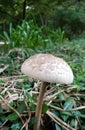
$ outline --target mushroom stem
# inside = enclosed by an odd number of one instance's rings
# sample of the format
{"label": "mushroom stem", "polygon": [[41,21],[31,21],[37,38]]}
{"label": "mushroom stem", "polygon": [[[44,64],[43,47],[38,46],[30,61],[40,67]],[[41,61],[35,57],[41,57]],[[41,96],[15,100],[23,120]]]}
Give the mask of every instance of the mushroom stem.
{"label": "mushroom stem", "polygon": [[43,102],[44,93],[45,93],[47,86],[46,88],[47,84],[46,82],[42,82],[40,89],[38,100],[38,101],[35,114],[36,121],[34,125],[34,130],[39,130],[40,124],[41,115]]}

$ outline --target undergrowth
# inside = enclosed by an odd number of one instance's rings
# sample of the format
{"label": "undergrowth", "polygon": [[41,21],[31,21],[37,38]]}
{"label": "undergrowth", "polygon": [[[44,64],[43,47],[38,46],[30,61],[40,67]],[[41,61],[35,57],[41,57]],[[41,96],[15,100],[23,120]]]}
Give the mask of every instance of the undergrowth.
{"label": "undergrowth", "polygon": [[41,130],[47,130],[51,129],[56,130],[62,130],[66,129],[71,130],[85,130],[85,125],[84,121],[85,117],[85,68],[85,39],[81,39],[79,40],[71,40],[73,41],[64,40],[62,44],[57,44],[50,46],[48,46],[44,48],[41,46],[34,49],[26,48],[13,48],[10,50],[6,51],[6,53],[2,51],[0,53],[0,129],[3,130],[28,130],[26,129],[32,130],[34,122],[36,121],[34,117],[37,99],[39,90],[40,82],[36,82],[34,81],[30,82],[26,76],[22,74],[20,69],[22,64],[24,60],[34,54],[39,53],[50,53],[60,57],[67,61],[68,63],[71,67],[73,71],[74,75],[74,80],[73,84],[69,85],[61,85],[51,84],[45,95],[44,103],[42,111]]}

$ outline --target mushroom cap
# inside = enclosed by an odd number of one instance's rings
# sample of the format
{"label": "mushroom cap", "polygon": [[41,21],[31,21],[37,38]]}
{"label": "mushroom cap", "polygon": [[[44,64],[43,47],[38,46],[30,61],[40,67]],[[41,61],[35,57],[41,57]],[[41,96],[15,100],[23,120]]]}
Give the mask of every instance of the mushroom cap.
{"label": "mushroom cap", "polygon": [[39,80],[45,82],[53,83],[62,84],[69,84],[73,82],[73,73],[69,65],[62,59],[54,56],[55,55],[49,54],[36,54],[34,55],[29,58],[25,60],[21,67],[21,71],[26,75],[31,78],[36,79],[34,80]]}

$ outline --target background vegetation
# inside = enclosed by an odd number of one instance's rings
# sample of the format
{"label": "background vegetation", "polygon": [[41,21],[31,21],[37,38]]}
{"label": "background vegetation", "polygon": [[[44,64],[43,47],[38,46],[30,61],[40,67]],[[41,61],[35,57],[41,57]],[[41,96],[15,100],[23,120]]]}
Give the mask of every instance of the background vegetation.
{"label": "background vegetation", "polygon": [[60,57],[64,59],[68,62],[72,69],[74,74],[74,80],[73,84],[69,85],[58,85],[54,84],[50,86],[46,93],[46,94],[42,111],[43,115],[42,120],[41,130],[47,130],[51,129],[56,130],[85,130],[85,121],[84,123],[85,115],[85,0],[53,0],[54,1],[48,0],[38,0],[40,1],[34,0],[0,0],[0,40],[4,41],[5,45],[0,45],[0,129],[3,130],[28,130],[26,129],[33,130],[33,125],[35,121],[34,116],[35,110],[38,94],[39,86],[37,82],[30,82],[26,76],[22,74],[20,69],[22,64],[25,59],[34,54],[39,53],[50,53]]}

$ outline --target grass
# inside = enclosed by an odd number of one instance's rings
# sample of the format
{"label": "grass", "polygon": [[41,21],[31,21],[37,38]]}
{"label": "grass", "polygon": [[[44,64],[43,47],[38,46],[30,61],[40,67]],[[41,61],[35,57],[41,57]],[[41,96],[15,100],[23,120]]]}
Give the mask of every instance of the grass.
{"label": "grass", "polygon": [[33,125],[35,121],[34,116],[38,94],[39,86],[40,82],[30,82],[26,76],[22,74],[20,69],[22,64],[25,59],[32,55],[36,53],[50,53],[60,57],[67,61],[70,66],[71,66],[74,73],[74,80],[73,84],[69,85],[58,85],[54,84],[52,85],[53,87],[50,86],[45,95],[43,108],[42,111],[43,115],[42,116],[42,123],[41,130],[47,130],[52,129],[57,130],[57,129],[61,130],[65,129],[74,130],[85,130],[85,125],[84,121],[85,117],[85,68],[85,39],[80,39],[76,40],[71,40],[73,41],[64,40],[62,44],[58,44],[51,45],[51,47],[47,46],[46,48],[41,47],[41,46],[36,48],[36,49],[15,48],[11,50],[6,51],[6,53],[3,51],[4,47],[0,53],[0,106],[0,129],[3,130],[27,130],[27,129],[31,130],[33,129]]}

